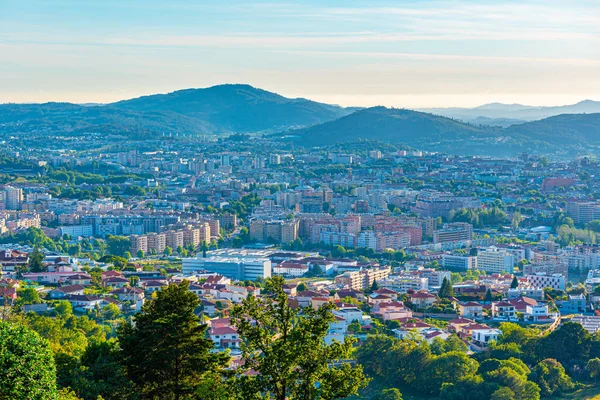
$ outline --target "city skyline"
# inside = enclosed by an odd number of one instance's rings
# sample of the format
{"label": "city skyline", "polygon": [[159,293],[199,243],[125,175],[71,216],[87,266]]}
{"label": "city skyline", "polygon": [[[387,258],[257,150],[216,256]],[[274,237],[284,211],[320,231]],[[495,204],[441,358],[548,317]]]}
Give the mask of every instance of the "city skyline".
{"label": "city skyline", "polygon": [[0,69],[4,78],[0,83],[0,103],[61,101],[105,103],[149,94],[228,83],[245,83],[289,97],[298,97],[345,106],[442,107],[471,107],[492,102],[515,103],[540,106],[572,104],[585,99],[600,100],[600,83],[594,77],[600,63],[600,6],[592,2],[579,2],[568,7],[557,2],[442,2],[436,1],[378,2],[304,2],[276,3],[227,1],[217,5],[204,2],[87,2],[83,4],[68,1],[34,2],[23,3],[8,2],[0,5]]}

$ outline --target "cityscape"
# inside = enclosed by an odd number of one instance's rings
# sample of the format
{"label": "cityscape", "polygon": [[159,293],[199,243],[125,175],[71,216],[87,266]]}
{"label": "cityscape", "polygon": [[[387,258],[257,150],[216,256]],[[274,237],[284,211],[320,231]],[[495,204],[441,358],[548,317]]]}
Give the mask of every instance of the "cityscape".
{"label": "cityscape", "polygon": [[[174,62],[186,63],[180,45],[190,49],[190,68],[196,61],[191,53],[208,57],[205,71],[221,82],[180,90],[173,75],[164,72],[169,91],[140,80],[115,98],[109,83],[88,82],[82,89],[68,77],[66,61],[42,57],[56,68],[48,72],[64,88],[25,82],[22,90],[12,83],[0,84],[0,399],[405,400],[453,399],[600,399],[600,88],[591,82],[588,93],[573,78],[573,92],[557,86],[554,93],[565,92],[535,106],[493,102],[488,93],[472,93],[472,100],[443,88],[435,96],[427,92],[386,92],[407,82],[391,81],[379,95],[363,89],[359,95],[337,89],[333,75],[321,81],[325,93],[290,69],[302,51],[307,75],[319,76],[312,57],[321,57],[321,47],[372,46],[372,62],[383,67],[377,45],[428,40],[432,58],[445,29],[458,29],[478,12],[498,12],[480,17],[500,30],[513,18],[541,69],[563,64],[543,53],[545,50],[527,24],[537,8],[549,18],[539,31],[553,39],[598,41],[600,8],[484,2],[358,5],[353,2],[335,8],[307,1],[306,4],[145,4],[107,5],[124,13],[138,11],[140,20],[159,24],[155,13],[164,13],[165,25],[175,11],[185,27],[188,12],[206,24],[204,36],[176,36],[177,30],[157,43],[107,40],[99,46],[92,35],[109,14],[85,4],[76,12],[91,20],[81,43],[64,45],[64,56],[76,65],[82,61],[65,48],[81,45],[82,57],[98,45],[98,53],[129,46],[172,49]],[[457,73],[488,56],[502,64],[504,55],[437,56],[434,67]],[[531,83],[492,93],[503,102],[510,93],[517,102],[551,96]],[[589,65],[600,62],[597,51],[565,46],[564,59],[583,61],[573,68],[584,76]],[[33,44],[8,39],[6,49],[16,61],[0,71],[8,81],[22,73],[12,68],[26,58],[11,49]],[[213,24],[242,16],[252,17],[238,29],[219,37]],[[256,26],[277,31],[286,20],[291,31],[312,21],[318,34],[274,33],[271,37]],[[238,49],[248,64],[219,72],[224,53]],[[271,67],[257,62],[265,47],[279,55],[280,40],[295,50],[275,58]],[[6,6],[8,31],[28,11],[28,5]],[[361,69],[344,53],[345,65],[328,59],[341,76]],[[35,46],[57,46],[66,31],[56,30],[48,40],[36,34]],[[38,7],[59,22],[65,13],[58,3]],[[262,71],[250,85],[231,78],[256,68]],[[500,41],[491,29],[479,40],[464,32],[460,41]],[[275,72],[290,74],[290,84],[278,86]],[[155,76],[149,56],[139,76]],[[422,33],[401,26],[423,20]],[[520,63],[525,51],[515,44],[512,57]],[[96,73],[100,82],[111,67],[102,63]],[[378,16],[382,32],[366,31]],[[577,28],[559,16],[562,12],[580,24]],[[365,32],[345,32],[348,22]],[[41,74],[33,68],[28,73],[35,82]]]}

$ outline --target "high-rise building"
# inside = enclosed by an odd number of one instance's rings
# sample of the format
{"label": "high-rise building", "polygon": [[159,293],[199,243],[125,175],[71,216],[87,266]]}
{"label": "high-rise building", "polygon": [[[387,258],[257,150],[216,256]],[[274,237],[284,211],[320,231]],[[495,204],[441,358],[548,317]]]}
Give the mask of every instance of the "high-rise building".
{"label": "high-rise building", "polygon": [[11,186],[7,186],[5,190],[6,194],[6,208],[10,210],[20,210],[23,202],[23,190],[20,188],[16,188]]}
{"label": "high-rise building", "polygon": [[443,229],[437,230],[433,232],[433,239],[434,243],[450,242],[454,241],[458,241],[471,240],[473,232],[472,225],[467,223],[450,223],[444,225]]}
{"label": "high-rise building", "polygon": [[493,246],[483,251],[479,251],[477,255],[477,268],[485,271],[489,273],[506,273],[504,272],[512,273],[514,267],[515,261],[514,255],[509,253],[504,249],[499,249]]}

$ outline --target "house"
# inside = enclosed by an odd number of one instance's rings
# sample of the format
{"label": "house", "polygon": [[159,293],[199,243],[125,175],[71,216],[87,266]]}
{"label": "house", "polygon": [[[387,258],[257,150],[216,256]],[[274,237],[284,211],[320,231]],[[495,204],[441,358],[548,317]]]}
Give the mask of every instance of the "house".
{"label": "house", "polygon": [[117,277],[123,277],[123,275],[121,272],[113,270],[110,270],[102,272],[101,277],[103,284],[106,279]]}
{"label": "house", "polygon": [[297,284],[293,283],[291,284],[286,284],[282,285],[283,291],[289,296],[295,297],[297,294]]}
{"label": "house", "polygon": [[409,300],[412,304],[421,309],[425,309],[430,307],[436,302],[437,298],[436,296],[424,291],[420,291],[413,293],[409,294]]}
{"label": "house", "polygon": [[216,312],[215,305],[217,305],[213,302],[202,298],[201,305],[203,309],[203,313],[209,316],[214,316]]}
{"label": "house", "polygon": [[472,337],[472,332],[476,330],[485,330],[490,329],[490,327],[484,324],[473,323],[469,323],[469,324],[457,326],[456,331],[459,337],[463,339],[468,339]]}
{"label": "house", "polygon": [[515,311],[518,312],[524,313],[526,312],[527,306],[537,306],[538,302],[534,299],[522,296],[520,296],[520,297],[512,299],[507,300],[507,302],[511,304],[515,307]]}
{"label": "house", "polygon": [[231,284],[231,279],[230,279],[218,274],[214,274],[212,275],[208,275],[205,279],[205,284],[214,285],[227,285]]}
{"label": "house", "polygon": [[448,331],[451,332],[459,333],[462,329],[464,327],[475,322],[471,320],[464,318],[458,318],[448,321]]}
{"label": "house", "polygon": [[145,281],[141,283],[142,288],[146,291],[145,292],[150,294],[157,291],[162,289],[162,288],[167,286],[167,284],[165,281],[151,280],[149,281]]}
{"label": "house", "polygon": [[61,299],[67,296],[72,295],[84,295],[84,286],[76,284],[74,285],[70,285],[59,287],[55,289],[50,291],[48,295],[50,299]]}
{"label": "house", "polygon": [[325,304],[330,302],[330,301],[329,297],[313,297],[311,301],[311,307],[316,310],[318,309]]}
{"label": "house", "polygon": [[347,297],[348,297],[361,301],[365,301],[365,296],[362,292],[352,289],[341,289],[335,293],[335,300],[342,300]]}
{"label": "house", "polygon": [[117,276],[115,277],[109,277],[105,279],[103,279],[103,286],[106,287],[121,288],[125,286],[129,286],[130,280],[121,276]]}
{"label": "house", "polygon": [[27,273],[23,274],[23,279],[28,280],[34,282],[52,284],[58,284],[62,282],[68,282],[68,280],[71,276],[80,275],[82,274],[78,272],[67,271],[62,272],[51,272],[31,273]]}
{"label": "house", "polygon": [[301,277],[309,271],[309,267],[307,264],[303,264],[286,261],[273,267],[273,274],[285,276],[290,277]]}
{"label": "house", "polygon": [[432,326],[421,321],[417,321],[415,322],[408,322],[402,325],[398,328],[392,330],[396,338],[401,339],[409,338],[415,334],[418,339],[421,332],[427,329],[432,328]]}
{"label": "house", "polygon": [[494,302],[491,305],[492,316],[495,318],[512,319],[516,318],[516,310],[514,305],[508,302],[504,301]]}
{"label": "house", "polygon": [[332,313],[337,317],[342,318],[345,322],[346,325],[350,325],[353,322],[357,322],[363,325],[367,325],[371,323],[371,317],[365,314],[358,308],[354,306],[349,306],[347,307],[339,308]]}
{"label": "house", "polygon": [[427,341],[430,345],[433,341],[433,340],[437,338],[443,340],[445,340],[451,335],[447,332],[446,332],[439,328],[435,327],[432,327],[427,329],[421,330],[420,334],[423,340]]}
{"label": "house", "polygon": [[74,310],[81,311],[93,310],[97,307],[101,307],[102,303],[103,303],[103,299],[97,296],[89,295],[69,295],[64,298],[72,304]]}
{"label": "house", "polygon": [[379,303],[372,308],[371,313],[382,318],[384,321],[393,320],[400,320],[405,319],[412,318],[413,314],[412,310],[408,309],[402,302],[392,301],[394,302],[383,303]]}
{"label": "house", "polygon": [[483,307],[479,302],[468,301],[470,302],[458,303],[459,313],[460,317],[465,318],[479,318],[483,317]]}
{"label": "house", "polygon": [[65,278],[65,282],[66,282],[72,285],[81,285],[83,286],[90,285],[92,281],[92,277],[90,275],[78,273],[69,276]]}
{"label": "house", "polygon": [[119,301],[135,301],[144,299],[144,293],[143,289],[126,286],[121,288],[113,290],[109,293],[112,295],[116,295]]}
{"label": "house", "polygon": [[214,342],[216,347],[222,349],[230,348],[235,349],[239,348],[240,339],[237,331],[234,326],[228,325],[230,326],[211,326],[209,333],[210,338]]}
{"label": "house", "polygon": [[569,295],[569,299],[560,301],[559,300],[555,301],[556,306],[559,310],[562,315],[571,314],[584,313],[587,307],[585,295],[583,293],[578,295]]}
{"label": "house", "polygon": [[392,301],[393,300],[391,296],[381,294],[377,294],[373,293],[369,298],[369,302],[371,305],[375,305],[381,303],[388,303]]}
{"label": "house", "polygon": [[14,271],[18,267],[27,265],[29,261],[29,257],[28,253],[20,251],[14,250],[4,250],[0,252],[0,264],[3,270],[8,271]]}
{"label": "house", "polygon": [[329,298],[329,291],[314,291],[308,290],[298,293],[296,297],[301,307],[307,307],[311,305],[314,298],[322,298],[326,297]]}
{"label": "house", "polygon": [[480,349],[486,349],[491,342],[498,340],[502,333],[499,329],[478,329],[472,330],[471,339],[471,344],[475,346]]}
{"label": "house", "polygon": [[385,288],[375,290],[371,296],[371,297],[375,297],[378,295],[382,295],[391,298],[393,301],[397,301],[399,293],[393,290]]}
{"label": "house", "polygon": [[0,302],[2,305],[6,305],[11,304],[17,299],[17,289],[16,287],[8,286],[0,286]]}
{"label": "house", "polygon": [[548,310],[548,306],[544,304],[539,304],[537,305],[527,305],[524,313],[523,313],[525,321],[536,322],[546,322],[551,323],[555,318],[550,318]]}

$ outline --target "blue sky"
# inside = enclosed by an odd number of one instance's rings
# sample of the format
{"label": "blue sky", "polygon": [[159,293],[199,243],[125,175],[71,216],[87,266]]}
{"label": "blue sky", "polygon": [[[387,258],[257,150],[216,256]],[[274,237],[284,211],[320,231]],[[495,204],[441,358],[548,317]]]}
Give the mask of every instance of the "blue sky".
{"label": "blue sky", "polygon": [[0,102],[41,102],[45,101],[104,102],[191,87],[204,87],[222,83],[246,83],[292,97],[304,97],[337,104],[362,106],[381,105],[401,107],[451,106],[473,106],[494,101],[542,105],[569,104],[587,98],[600,99],[600,2],[581,0],[570,2],[549,0],[539,1],[334,1],[271,2],[266,1],[112,0],[0,0]]}

